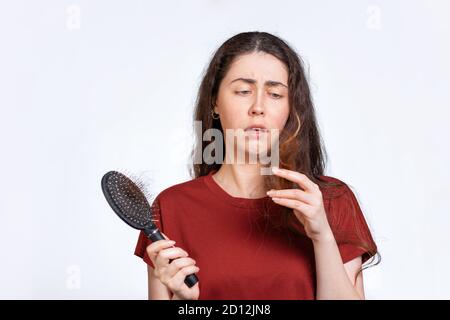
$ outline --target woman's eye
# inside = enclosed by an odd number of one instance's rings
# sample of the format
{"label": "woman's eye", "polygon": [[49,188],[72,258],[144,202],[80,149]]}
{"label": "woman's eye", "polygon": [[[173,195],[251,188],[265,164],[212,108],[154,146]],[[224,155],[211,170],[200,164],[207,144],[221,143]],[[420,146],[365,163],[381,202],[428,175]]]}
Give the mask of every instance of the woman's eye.
{"label": "woman's eye", "polygon": [[282,97],[281,95],[275,93],[271,93],[272,97],[273,97],[278,99]]}
{"label": "woman's eye", "polygon": [[237,93],[246,94],[250,92],[249,90],[245,90],[241,91],[237,91]]}

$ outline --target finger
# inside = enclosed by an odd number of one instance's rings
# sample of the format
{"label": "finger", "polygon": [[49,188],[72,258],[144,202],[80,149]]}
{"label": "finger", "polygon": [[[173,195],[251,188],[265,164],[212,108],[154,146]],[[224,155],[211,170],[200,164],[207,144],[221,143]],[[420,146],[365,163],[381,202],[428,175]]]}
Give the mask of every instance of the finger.
{"label": "finger", "polygon": [[189,257],[182,257],[174,260],[170,263],[165,272],[168,277],[171,278],[181,269],[188,266],[195,265],[196,261],[193,259]]}
{"label": "finger", "polygon": [[193,274],[199,271],[200,269],[196,266],[190,265],[192,266],[185,267],[181,269],[168,281],[168,285],[173,289],[177,291],[181,290],[186,286],[187,286],[184,282],[185,279],[187,275]]}
{"label": "finger", "polygon": [[277,198],[275,197],[271,199],[276,203],[301,212],[307,216],[309,212],[310,206],[307,204],[300,201],[289,199],[281,198]]}
{"label": "finger", "polygon": [[285,198],[294,200],[298,200],[304,202],[308,204],[312,204],[312,200],[311,195],[302,190],[298,189],[285,189],[281,190],[271,190],[266,193],[271,197]]}
{"label": "finger", "polygon": [[307,192],[313,192],[317,190],[318,186],[314,183],[305,175],[301,173],[295,171],[273,167],[272,168],[272,172],[278,176],[282,177],[288,180],[295,182]]}
{"label": "finger", "polygon": [[184,250],[178,247],[173,247],[175,248],[169,248],[161,250],[156,257],[156,265],[161,267],[166,266],[169,264],[169,260],[171,260],[183,257],[187,257],[188,253]]}
{"label": "finger", "polygon": [[159,241],[152,242],[146,249],[147,253],[151,259],[154,259],[159,252],[164,249],[173,247],[173,246],[176,242],[172,240],[157,240]]}
{"label": "finger", "polygon": [[165,239],[170,240],[162,231],[161,233],[164,237]]}

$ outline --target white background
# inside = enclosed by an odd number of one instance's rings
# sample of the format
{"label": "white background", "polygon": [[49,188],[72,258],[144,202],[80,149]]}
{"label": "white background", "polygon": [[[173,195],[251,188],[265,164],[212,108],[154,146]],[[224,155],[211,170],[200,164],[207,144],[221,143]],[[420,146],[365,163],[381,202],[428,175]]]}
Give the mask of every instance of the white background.
{"label": "white background", "polygon": [[213,52],[228,38],[242,31],[267,31],[279,36],[291,44],[305,61],[322,132],[330,158],[327,174],[344,180],[354,188],[382,255],[382,263],[364,272],[367,299],[450,299],[449,244],[450,174],[447,165],[450,161],[449,90],[450,58],[450,5],[447,1],[162,1],[1,1],[0,20],[0,139],[1,145],[0,220],[0,298],[49,299],[146,299],[146,264],[133,255],[138,233],[121,222],[108,206],[100,190],[100,177],[109,170],[120,168],[152,178],[150,190],[156,194],[169,186],[191,179],[187,171],[192,140],[192,111],[201,76]]}

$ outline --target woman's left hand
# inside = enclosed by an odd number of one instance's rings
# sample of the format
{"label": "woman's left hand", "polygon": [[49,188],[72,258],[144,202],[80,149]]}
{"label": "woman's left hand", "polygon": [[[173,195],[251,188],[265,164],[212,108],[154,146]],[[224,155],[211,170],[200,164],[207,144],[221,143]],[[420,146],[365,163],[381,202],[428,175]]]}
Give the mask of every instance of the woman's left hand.
{"label": "woman's left hand", "polygon": [[275,203],[291,208],[296,216],[303,225],[307,235],[311,240],[316,241],[327,240],[332,239],[333,235],[329,224],[327,218],[323,203],[323,199],[322,194],[317,184],[313,183],[306,175],[293,171],[285,169],[281,169],[273,167],[272,172],[278,176],[291,181],[299,185],[304,190],[298,189],[270,190],[267,193]]}

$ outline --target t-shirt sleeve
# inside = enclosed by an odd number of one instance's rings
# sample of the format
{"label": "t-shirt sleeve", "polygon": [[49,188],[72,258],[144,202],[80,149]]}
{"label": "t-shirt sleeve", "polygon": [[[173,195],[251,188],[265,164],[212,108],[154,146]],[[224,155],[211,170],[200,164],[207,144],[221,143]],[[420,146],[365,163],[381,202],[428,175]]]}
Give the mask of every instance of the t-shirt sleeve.
{"label": "t-shirt sleeve", "polygon": [[[139,231],[138,240],[136,245],[134,254],[139,257],[145,262],[153,268],[156,268],[147,253],[146,249],[152,242],[145,234],[143,231]],[[164,233],[164,225],[162,220],[163,218],[159,196],[153,202],[151,206],[152,210],[152,217],[153,221],[160,231]]]}
{"label": "t-shirt sleeve", "polygon": [[344,263],[350,261],[361,255],[363,264],[377,253],[377,247],[374,241],[370,230],[363,213],[356,197],[352,190],[345,184],[343,194],[331,202],[332,218],[332,227],[341,256]]}

